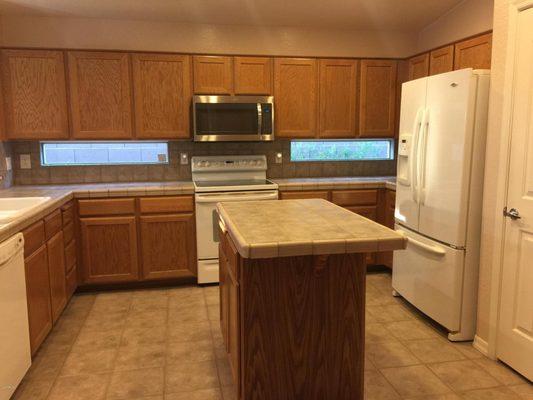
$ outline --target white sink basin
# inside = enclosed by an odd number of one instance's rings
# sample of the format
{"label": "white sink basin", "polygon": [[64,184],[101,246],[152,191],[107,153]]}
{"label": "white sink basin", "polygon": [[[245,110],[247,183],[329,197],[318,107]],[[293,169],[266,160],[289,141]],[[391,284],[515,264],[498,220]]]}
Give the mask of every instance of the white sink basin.
{"label": "white sink basin", "polygon": [[49,200],[51,197],[12,197],[10,198],[0,198],[0,224],[5,224],[13,220],[27,212],[33,208]]}

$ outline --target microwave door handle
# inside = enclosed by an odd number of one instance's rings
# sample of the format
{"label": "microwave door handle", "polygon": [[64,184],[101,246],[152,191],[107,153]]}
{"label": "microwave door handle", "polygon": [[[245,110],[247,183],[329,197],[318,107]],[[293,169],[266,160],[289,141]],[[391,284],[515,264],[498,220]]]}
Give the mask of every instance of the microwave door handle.
{"label": "microwave door handle", "polygon": [[257,109],[258,127],[258,135],[261,136],[262,134],[262,105],[261,103],[257,103]]}

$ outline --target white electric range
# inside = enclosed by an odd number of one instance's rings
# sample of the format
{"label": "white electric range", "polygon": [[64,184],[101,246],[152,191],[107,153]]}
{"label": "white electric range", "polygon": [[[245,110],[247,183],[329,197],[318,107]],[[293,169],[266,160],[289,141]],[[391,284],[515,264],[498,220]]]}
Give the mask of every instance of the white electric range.
{"label": "white electric range", "polygon": [[193,157],[191,168],[195,191],[198,281],[199,284],[219,282],[218,249],[218,216],[215,205],[220,202],[231,202],[257,200],[270,200],[278,198],[278,185],[266,179],[267,161],[265,155],[258,155],[244,156],[209,156]]}

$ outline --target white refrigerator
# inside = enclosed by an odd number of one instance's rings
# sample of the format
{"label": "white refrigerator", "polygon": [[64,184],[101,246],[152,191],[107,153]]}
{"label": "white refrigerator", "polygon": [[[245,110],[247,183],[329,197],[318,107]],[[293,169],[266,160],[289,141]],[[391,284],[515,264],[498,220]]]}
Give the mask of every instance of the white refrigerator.
{"label": "white refrigerator", "polygon": [[408,239],[407,249],[394,252],[392,285],[396,295],[400,295],[417,308],[449,331],[448,338],[453,341],[472,340],[475,334],[483,177],[489,86],[489,70],[464,69],[406,82],[402,86],[395,216],[395,229],[402,232]]}

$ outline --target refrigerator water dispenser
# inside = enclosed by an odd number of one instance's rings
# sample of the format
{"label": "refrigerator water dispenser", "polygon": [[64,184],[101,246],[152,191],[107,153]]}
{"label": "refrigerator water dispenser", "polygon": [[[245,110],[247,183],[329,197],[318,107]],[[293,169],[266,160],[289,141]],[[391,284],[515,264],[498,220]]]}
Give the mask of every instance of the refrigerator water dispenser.
{"label": "refrigerator water dispenser", "polygon": [[398,158],[397,179],[398,183],[408,186],[410,185],[410,164],[411,146],[412,134],[401,134],[399,138],[398,154]]}

